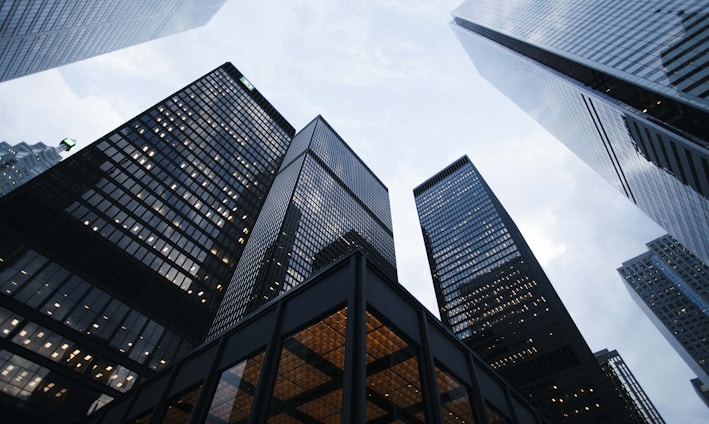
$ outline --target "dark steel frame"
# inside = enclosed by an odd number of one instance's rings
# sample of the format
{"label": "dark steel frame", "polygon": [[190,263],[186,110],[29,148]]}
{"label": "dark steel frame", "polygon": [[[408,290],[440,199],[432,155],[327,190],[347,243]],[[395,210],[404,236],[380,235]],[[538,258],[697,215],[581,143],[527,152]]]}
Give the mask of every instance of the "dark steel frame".
{"label": "dark steel frame", "polygon": [[347,319],[343,384],[342,423],[364,423],[366,403],[365,322],[367,309],[372,312],[386,324],[410,341],[417,349],[427,422],[442,423],[441,408],[434,364],[439,363],[467,387],[476,423],[489,424],[485,409],[487,404],[510,419],[511,423],[540,424],[548,422],[478,357],[445,328],[432,314],[398,283],[389,279],[359,252],[354,252],[311,277],[308,281],[282,295],[255,311],[218,338],[197,348],[186,358],[87,419],[86,423],[97,424],[129,423],[152,409],[151,424],[161,423],[170,399],[202,382],[202,389],[192,411],[190,423],[204,423],[222,371],[264,349],[265,353],[248,423],[262,423],[266,421],[270,397],[276,380],[280,352],[284,338],[343,307],[347,306]]}

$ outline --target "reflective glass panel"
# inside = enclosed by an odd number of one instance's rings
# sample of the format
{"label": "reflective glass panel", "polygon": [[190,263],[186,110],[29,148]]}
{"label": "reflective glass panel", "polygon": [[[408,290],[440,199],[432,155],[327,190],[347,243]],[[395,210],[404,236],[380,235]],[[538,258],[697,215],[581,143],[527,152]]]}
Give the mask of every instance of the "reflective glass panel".
{"label": "reflective glass panel", "polygon": [[193,409],[199,394],[201,388],[201,384],[196,387],[176,397],[171,400],[162,422],[164,424],[188,424]]}
{"label": "reflective glass panel", "polygon": [[66,399],[69,389],[63,384],[56,379],[49,376],[50,370],[22,357],[3,350],[0,353],[0,391],[5,394],[16,398],[25,400],[35,396],[44,399],[50,409],[56,408]]}
{"label": "reflective glass panel", "polygon": [[128,391],[135,383],[138,377],[137,373],[125,367],[107,359],[99,358],[93,364],[90,373],[91,378],[92,378],[122,392]]}
{"label": "reflective glass panel", "polygon": [[467,387],[463,385],[455,378],[438,367],[436,367],[436,374],[443,417],[442,421],[445,423],[475,423]]}
{"label": "reflective glass panel", "polygon": [[90,415],[96,411],[102,408],[114,400],[114,397],[107,395],[108,394],[101,393],[91,405],[88,410],[86,415]]}
{"label": "reflective glass panel", "polygon": [[88,353],[77,345],[72,341],[57,334],[35,323],[29,322],[13,337],[12,341],[26,349],[30,350],[52,360],[52,361],[62,363],[77,372],[83,373],[87,366],[93,360],[93,355]]}
{"label": "reflective glass panel", "polygon": [[249,417],[256,385],[258,380],[264,355],[262,352],[241,362],[222,373],[216,392],[212,401],[206,423],[213,424],[227,423],[232,424],[245,422]]}
{"label": "reflective glass panel", "polygon": [[282,348],[277,377],[270,406],[268,423],[341,423],[341,418],[346,322],[346,307],[285,340]]}
{"label": "reflective glass panel", "polygon": [[22,322],[22,316],[7,309],[0,307],[0,338],[4,338],[8,335]]}

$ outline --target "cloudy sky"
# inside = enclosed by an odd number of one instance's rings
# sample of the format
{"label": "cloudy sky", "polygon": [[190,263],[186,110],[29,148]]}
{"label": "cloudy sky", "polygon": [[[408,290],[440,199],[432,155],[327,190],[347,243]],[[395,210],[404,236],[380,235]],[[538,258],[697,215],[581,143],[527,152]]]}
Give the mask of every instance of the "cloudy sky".
{"label": "cloudy sky", "polygon": [[411,189],[464,154],[471,158],[522,231],[593,351],[617,349],[668,423],[706,423],[709,413],[688,383],[694,375],[630,298],[616,270],[622,262],[645,251],[644,244],[664,232],[528,117],[479,77],[449,28],[450,14],[459,0],[363,0],[354,5],[344,1],[320,0],[273,0],[266,2],[229,1],[206,27],[9,82],[0,83],[0,139],[12,144],[22,141],[55,144],[64,137],[73,137],[83,147],[128,119],[226,61],[231,61],[298,130],[320,113],[390,189],[400,281],[437,316],[435,300]]}

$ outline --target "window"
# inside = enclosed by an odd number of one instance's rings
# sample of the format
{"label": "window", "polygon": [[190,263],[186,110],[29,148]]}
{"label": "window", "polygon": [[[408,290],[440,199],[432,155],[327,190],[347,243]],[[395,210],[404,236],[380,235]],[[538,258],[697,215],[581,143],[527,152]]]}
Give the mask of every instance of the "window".
{"label": "window", "polygon": [[367,385],[367,402],[366,417],[367,421],[415,423],[426,422],[416,349],[405,341],[368,311],[366,321],[367,330],[366,339]]}
{"label": "window", "polygon": [[438,366],[436,366],[436,375],[443,417],[442,418],[442,423],[475,423],[472,408],[469,397],[468,389],[455,378],[448,373],[444,371]]}
{"label": "window", "polygon": [[289,418],[295,418],[297,422],[339,422],[342,408],[342,385],[343,379],[346,323],[346,307],[311,326],[288,338],[283,343],[276,381],[269,408],[268,423],[290,422]]}
{"label": "window", "polygon": [[229,424],[242,422],[249,418],[255,389],[260,373],[264,351],[254,356],[240,362],[222,373],[219,383],[210,407],[206,423],[221,424],[225,423]]}

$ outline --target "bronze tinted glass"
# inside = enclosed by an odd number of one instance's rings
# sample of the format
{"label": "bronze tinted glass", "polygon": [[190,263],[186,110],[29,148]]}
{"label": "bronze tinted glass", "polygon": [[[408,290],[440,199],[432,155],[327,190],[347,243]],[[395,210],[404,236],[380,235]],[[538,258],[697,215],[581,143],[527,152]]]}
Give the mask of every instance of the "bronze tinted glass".
{"label": "bronze tinted glass", "polygon": [[171,400],[162,422],[164,424],[187,424],[190,418],[201,388],[201,384],[196,387],[176,397]]}
{"label": "bronze tinted glass", "polygon": [[268,423],[308,423],[312,422],[331,423],[340,423],[341,419],[346,323],[346,307],[288,338],[283,343],[276,381],[269,408]]}
{"label": "bronze tinted glass", "polygon": [[368,311],[366,321],[367,330],[366,341],[367,383],[367,401],[366,418],[368,422],[424,423],[426,421],[421,390],[421,386],[416,349],[405,341]]}
{"label": "bronze tinted glass", "polygon": [[206,423],[226,423],[233,424],[245,422],[248,418],[251,411],[254,393],[259,377],[264,353],[262,352],[252,357],[240,362],[222,373],[216,392],[212,401]]}
{"label": "bronze tinted glass", "polygon": [[475,421],[467,387],[463,385],[453,376],[436,366],[436,374],[443,417],[442,420],[445,423],[474,423]]}

